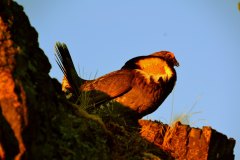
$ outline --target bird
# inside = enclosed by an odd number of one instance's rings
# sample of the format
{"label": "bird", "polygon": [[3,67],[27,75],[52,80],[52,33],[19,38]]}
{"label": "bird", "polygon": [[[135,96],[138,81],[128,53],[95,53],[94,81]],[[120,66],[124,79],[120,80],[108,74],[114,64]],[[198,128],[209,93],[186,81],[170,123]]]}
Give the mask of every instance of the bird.
{"label": "bird", "polygon": [[[174,53],[167,51],[161,51],[153,53],[149,55],[135,57],[129,60],[123,65],[121,69],[114,71],[95,79],[91,80],[86,80],[78,76],[66,44],[65,43],[57,42],[55,46],[55,51],[56,60],[64,75],[62,86],[62,90],[65,92],[68,91],[78,96],[83,92],[91,92],[96,94],[93,96],[93,103],[98,104],[103,103],[107,101],[113,100],[117,102],[126,107],[137,114],[139,118],[141,118],[155,111],[163,102],[172,91],[174,87],[177,80],[177,76],[176,71],[174,68],[179,66],[179,64],[175,57]],[[99,92],[106,96],[99,96]]]}

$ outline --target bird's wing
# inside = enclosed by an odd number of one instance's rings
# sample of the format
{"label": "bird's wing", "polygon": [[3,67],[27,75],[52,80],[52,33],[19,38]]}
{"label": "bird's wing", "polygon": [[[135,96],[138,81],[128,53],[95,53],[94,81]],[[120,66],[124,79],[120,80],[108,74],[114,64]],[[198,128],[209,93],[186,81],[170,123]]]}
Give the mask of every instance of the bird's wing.
{"label": "bird's wing", "polygon": [[79,95],[79,88],[83,80],[78,75],[75,68],[66,44],[58,42],[57,42],[55,46],[55,53],[56,61],[62,71],[68,82],[72,88],[74,92],[78,97]]}
{"label": "bird's wing", "polygon": [[119,71],[112,72],[97,79],[91,82],[84,84],[82,90],[87,91],[98,91],[102,93],[103,94],[97,94],[92,98],[96,99],[95,102],[98,103],[99,103],[113,99],[122,95],[126,93],[131,90],[132,86],[132,81],[134,77],[130,70],[117,70]]}

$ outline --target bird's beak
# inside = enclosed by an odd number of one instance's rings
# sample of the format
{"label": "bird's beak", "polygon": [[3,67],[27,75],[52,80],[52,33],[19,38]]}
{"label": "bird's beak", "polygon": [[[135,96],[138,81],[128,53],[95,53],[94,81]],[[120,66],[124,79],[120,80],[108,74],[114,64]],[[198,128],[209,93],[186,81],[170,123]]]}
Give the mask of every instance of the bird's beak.
{"label": "bird's beak", "polygon": [[175,58],[173,63],[175,67],[176,66],[179,67],[180,66],[178,61],[177,61]]}

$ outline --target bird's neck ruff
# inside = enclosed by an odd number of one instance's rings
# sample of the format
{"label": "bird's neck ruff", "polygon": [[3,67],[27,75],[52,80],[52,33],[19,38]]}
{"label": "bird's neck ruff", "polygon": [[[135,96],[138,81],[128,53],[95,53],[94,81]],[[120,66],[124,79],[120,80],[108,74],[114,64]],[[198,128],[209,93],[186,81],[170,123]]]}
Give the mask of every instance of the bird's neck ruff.
{"label": "bird's neck ruff", "polygon": [[159,79],[162,78],[163,81],[166,82],[172,77],[174,73],[173,69],[169,66],[167,62],[159,58],[152,57],[152,58],[143,59],[138,61],[137,64],[140,68],[141,69],[137,69],[138,72],[144,76],[147,81],[147,83],[149,83],[153,80],[155,83],[159,83]]}

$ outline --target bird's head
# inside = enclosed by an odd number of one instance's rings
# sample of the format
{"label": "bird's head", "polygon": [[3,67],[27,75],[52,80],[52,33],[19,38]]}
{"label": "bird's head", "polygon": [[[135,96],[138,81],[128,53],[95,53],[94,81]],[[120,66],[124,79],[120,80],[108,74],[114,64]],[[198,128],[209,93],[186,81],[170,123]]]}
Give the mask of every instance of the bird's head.
{"label": "bird's head", "polygon": [[155,52],[155,53],[148,55],[150,56],[159,57],[166,61],[171,65],[173,66],[177,66],[178,68],[179,64],[177,60],[176,60],[175,56],[172,52],[166,51],[158,51],[160,52]]}
{"label": "bird's head", "polygon": [[174,66],[179,66],[179,64],[175,57],[173,53],[166,51],[159,51],[161,52],[156,52],[152,54],[145,56],[141,56],[133,58],[126,62],[122,69],[135,69],[139,72],[150,82],[152,78],[157,84],[160,78],[164,80],[164,81],[168,81],[171,77],[175,77],[175,73]]}
{"label": "bird's head", "polygon": [[161,51],[145,56],[140,56],[133,58],[126,62],[122,69],[140,69],[146,66],[159,66],[159,64],[163,64],[163,61],[167,62],[167,63],[173,67],[174,66],[179,66],[179,64],[175,57],[173,53],[168,51]]}

